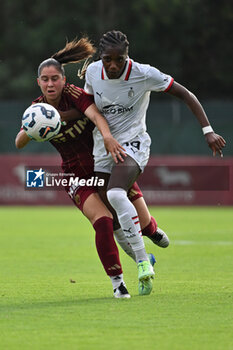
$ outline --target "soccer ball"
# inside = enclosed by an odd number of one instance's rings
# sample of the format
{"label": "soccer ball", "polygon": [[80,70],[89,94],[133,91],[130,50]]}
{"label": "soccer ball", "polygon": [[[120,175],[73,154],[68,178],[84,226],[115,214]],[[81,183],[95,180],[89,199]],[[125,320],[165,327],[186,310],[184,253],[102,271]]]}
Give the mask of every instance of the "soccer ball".
{"label": "soccer ball", "polygon": [[61,121],[60,116],[57,110],[52,106],[46,103],[36,103],[27,108],[24,113],[22,119],[22,126],[27,135],[32,139],[38,142],[41,142],[51,140],[54,136],[58,134],[61,126]]}

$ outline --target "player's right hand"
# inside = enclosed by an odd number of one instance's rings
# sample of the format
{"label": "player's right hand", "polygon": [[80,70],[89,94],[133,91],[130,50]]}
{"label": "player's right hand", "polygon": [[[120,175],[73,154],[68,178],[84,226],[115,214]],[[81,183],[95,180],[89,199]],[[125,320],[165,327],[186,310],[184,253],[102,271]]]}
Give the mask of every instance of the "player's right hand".
{"label": "player's right hand", "polygon": [[124,158],[127,156],[125,152],[125,150],[115,138],[111,136],[109,136],[104,138],[104,143],[107,154],[111,153],[115,163],[117,164],[119,159],[122,162],[124,162]]}

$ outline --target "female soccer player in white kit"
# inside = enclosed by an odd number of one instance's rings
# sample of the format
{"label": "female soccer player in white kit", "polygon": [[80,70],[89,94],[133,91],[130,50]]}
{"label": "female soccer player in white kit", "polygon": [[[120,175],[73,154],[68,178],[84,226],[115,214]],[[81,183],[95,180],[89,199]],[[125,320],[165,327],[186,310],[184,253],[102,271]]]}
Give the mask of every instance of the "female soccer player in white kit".
{"label": "female soccer player in white kit", "polygon": [[141,236],[141,229],[136,210],[127,198],[127,191],[145,167],[149,158],[151,140],[146,130],[145,120],[151,91],[166,92],[182,99],[189,107],[200,123],[207,142],[214,154],[218,153],[222,156],[222,149],[225,145],[225,140],[220,136],[215,134],[201,105],[195,96],[183,86],[179,84],[170,76],[149,65],[139,64],[128,57],[128,48],[129,44],[126,35],[118,31],[113,31],[105,33],[100,41],[99,50],[100,60],[89,65],[85,76],[86,82],[84,90],[88,93],[94,95],[95,103],[100,111],[105,117],[109,125],[111,133],[124,148],[127,155],[123,163],[114,164],[112,157],[106,153],[102,136],[96,128],[93,133],[94,137],[94,147],[95,169],[98,175],[108,179],[107,197],[110,203],[117,213],[119,221],[127,239],[135,253],[138,266],[138,275],[139,281],[148,281],[147,288],[152,289],[151,279],[154,273],[152,268],[148,261],[143,240]]}

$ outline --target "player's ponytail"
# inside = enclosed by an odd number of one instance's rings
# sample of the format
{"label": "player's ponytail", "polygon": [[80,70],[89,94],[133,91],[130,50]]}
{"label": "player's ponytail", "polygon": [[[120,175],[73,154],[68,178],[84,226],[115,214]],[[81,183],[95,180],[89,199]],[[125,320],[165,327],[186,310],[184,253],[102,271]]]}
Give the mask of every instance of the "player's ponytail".
{"label": "player's ponytail", "polygon": [[64,76],[65,72],[63,66],[64,65],[70,63],[77,63],[85,59],[86,60],[84,64],[85,68],[84,70],[82,67],[79,77],[82,78],[84,77],[86,68],[87,68],[86,62],[89,57],[93,56],[96,51],[95,47],[93,46],[91,42],[86,36],[78,40],[77,38],[76,38],[70,42],[67,42],[64,48],[60,50],[51,56],[51,58],[45,60],[39,65],[38,70],[38,77],[40,76],[41,70],[45,67],[51,66],[55,66],[60,73]]}
{"label": "player's ponytail", "polygon": [[67,42],[64,48],[52,55],[52,59],[53,58],[62,64],[75,63],[79,62],[92,56],[96,51],[96,50],[92,44],[87,37],[84,37],[78,40],[77,38],[76,38],[70,42]]}

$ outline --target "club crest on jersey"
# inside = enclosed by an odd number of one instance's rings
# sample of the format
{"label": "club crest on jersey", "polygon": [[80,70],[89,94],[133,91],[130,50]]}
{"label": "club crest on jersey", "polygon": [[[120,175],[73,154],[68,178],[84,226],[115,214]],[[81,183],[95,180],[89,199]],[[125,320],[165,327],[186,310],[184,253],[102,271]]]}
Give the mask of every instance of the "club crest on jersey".
{"label": "club crest on jersey", "polygon": [[130,90],[128,92],[128,97],[130,98],[134,97],[134,92],[133,87],[130,87]]}

